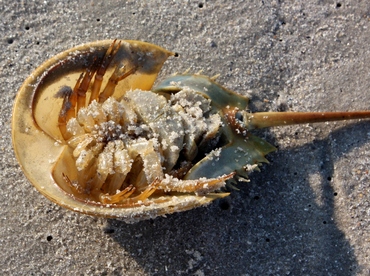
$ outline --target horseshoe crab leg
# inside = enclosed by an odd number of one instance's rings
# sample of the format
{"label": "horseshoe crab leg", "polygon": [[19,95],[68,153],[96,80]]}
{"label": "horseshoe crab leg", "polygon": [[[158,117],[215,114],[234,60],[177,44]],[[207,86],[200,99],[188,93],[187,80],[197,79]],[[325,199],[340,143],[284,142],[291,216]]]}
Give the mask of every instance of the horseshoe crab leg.
{"label": "horseshoe crab leg", "polygon": [[117,45],[115,40],[114,40],[108,49],[103,58],[98,70],[97,70],[94,81],[90,98],[89,103],[90,104],[93,100],[97,100],[99,96],[100,90],[104,75],[112,60],[121,46],[121,41],[119,41]]}
{"label": "horseshoe crab leg", "polygon": [[116,85],[117,87],[118,82],[124,79],[130,75],[136,72],[137,68],[135,67],[132,68],[127,71],[124,65],[120,67],[116,67],[116,68],[114,72],[110,78],[105,88],[101,94],[99,96],[99,102],[103,102],[108,98],[113,95]]}
{"label": "horseshoe crab leg", "polygon": [[92,67],[92,68],[87,69],[85,73],[84,72],[83,77],[79,86],[77,90],[77,112],[82,108],[86,106],[86,93],[88,89],[92,78],[95,73],[96,70]]}
{"label": "horseshoe crab leg", "polygon": [[129,196],[135,191],[135,188],[130,186],[128,187],[124,190],[117,194],[111,196],[109,195],[100,195],[101,199],[102,202],[106,204],[117,203],[118,203],[127,207],[134,207],[138,202],[142,202],[148,199],[158,188],[160,181],[159,179],[156,179],[142,192],[138,195],[134,197],[130,198]]}

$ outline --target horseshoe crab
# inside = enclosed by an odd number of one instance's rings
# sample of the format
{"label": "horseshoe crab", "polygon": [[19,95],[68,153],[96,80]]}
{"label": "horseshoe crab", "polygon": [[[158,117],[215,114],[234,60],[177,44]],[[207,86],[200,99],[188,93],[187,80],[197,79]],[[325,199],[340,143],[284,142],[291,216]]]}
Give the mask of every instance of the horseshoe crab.
{"label": "horseshoe crab", "polygon": [[282,125],[339,120],[370,118],[370,111],[313,113],[275,112],[251,113],[247,111],[249,99],[223,87],[210,78],[200,75],[182,74],[169,77],[152,87],[163,64],[173,53],[154,45],[137,41],[113,41],[107,40],[87,44],[73,48],[54,57],[42,64],[24,83],[17,96],[13,111],[12,132],[14,150],[24,173],[37,190],[54,202],[62,206],[85,214],[117,218],[131,222],[191,209],[211,202],[229,194],[221,191],[225,183],[247,178],[249,172],[257,168],[259,163],[266,162],[265,155],[275,150],[271,144],[251,134],[252,129]]}

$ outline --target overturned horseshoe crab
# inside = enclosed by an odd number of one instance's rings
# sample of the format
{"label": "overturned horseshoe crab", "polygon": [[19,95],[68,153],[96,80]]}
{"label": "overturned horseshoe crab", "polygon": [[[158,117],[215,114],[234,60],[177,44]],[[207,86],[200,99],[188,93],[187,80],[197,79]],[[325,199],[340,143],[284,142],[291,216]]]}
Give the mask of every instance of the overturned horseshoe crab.
{"label": "overturned horseshoe crab", "polygon": [[370,118],[370,111],[313,113],[275,112],[247,113],[248,99],[221,86],[206,76],[185,74],[169,77],[152,87],[163,64],[173,53],[154,45],[137,41],[100,41],[76,47],[51,58],[38,68],[25,82],[18,93],[13,111],[12,132],[13,144],[16,155],[27,178],[41,193],[54,202],[69,209],[91,215],[117,218],[131,222],[191,209],[229,195],[220,189],[227,183],[244,178],[262,162],[267,162],[264,156],[276,149],[269,143],[251,134],[252,129],[282,125],[339,120]]}

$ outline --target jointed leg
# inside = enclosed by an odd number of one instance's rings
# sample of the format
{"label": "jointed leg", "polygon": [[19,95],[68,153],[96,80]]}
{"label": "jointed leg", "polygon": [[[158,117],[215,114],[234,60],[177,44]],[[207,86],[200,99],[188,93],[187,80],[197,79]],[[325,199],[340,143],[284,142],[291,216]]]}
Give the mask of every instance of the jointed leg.
{"label": "jointed leg", "polygon": [[97,70],[94,81],[90,98],[89,102],[90,104],[93,100],[97,100],[99,96],[100,90],[104,75],[105,75],[106,71],[110,64],[120,47],[121,43],[119,41],[117,45],[115,39],[108,49],[104,56],[98,69]]}
{"label": "jointed leg", "polygon": [[142,192],[138,195],[134,197],[130,198],[129,198],[136,189],[131,185],[126,188],[122,191],[121,192],[114,195],[101,194],[100,197],[101,202],[105,204],[110,204],[115,203],[120,205],[124,205],[126,207],[133,207],[137,205],[137,204],[141,205],[145,203],[141,203],[149,198],[157,189],[160,182],[160,180],[156,179]]}
{"label": "jointed leg", "polygon": [[83,78],[79,85],[79,86],[77,89],[77,112],[82,108],[86,106],[86,93],[88,89],[91,82],[92,78],[96,71],[95,67],[93,64],[92,68],[87,69],[83,76]]}
{"label": "jointed leg", "polygon": [[66,127],[68,121],[72,118],[76,117],[78,111],[82,108],[86,106],[86,94],[89,88],[89,86],[95,73],[95,79],[93,85],[92,91],[89,102],[95,99],[98,99],[101,85],[104,75],[107,69],[118,50],[119,50],[121,43],[120,41],[117,45],[115,39],[110,46],[102,59],[98,60],[95,58],[92,66],[85,71],[85,72],[81,74],[74,87],[73,90],[69,87],[66,86],[61,88],[59,92],[55,95],[58,97],[63,98],[62,108],[59,115],[58,120],[59,128],[63,137],[65,140],[69,139],[71,135],[67,132]]}
{"label": "jointed leg", "polygon": [[136,72],[137,68],[131,68],[130,70],[126,71],[126,69],[123,65],[122,67],[116,67],[115,71],[114,72],[110,78],[104,90],[99,96],[99,102],[103,102],[108,98],[113,95],[116,85],[117,87],[118,82],[122,80],[132,74]]}
{"label": "jointed leg", "polygon": [[69,87],[68,86],[64,86],[60,89],[56,95],[56,97],[60,97],[63,98],[63,102],[61,110],[59,114],[58,121],[59,128],[62,135],[65,140],[69,139],[71,135],[67,132],[66,126],[68,121],[72,118],[75,117],[76,113],[75,108],[77,100],[77,90],[80,85],[81,79],[82,81],[83,74],[81,74],[73,90]]}
{"label": "jointed leg", "polygon": [[123,201],[131,196],[135,191],[136,190],[134,186],[132,185],[130,185],[120,192],[114,195],[112,195],[100,194],[100,200],[105,204],[110,204],[119,202]]}

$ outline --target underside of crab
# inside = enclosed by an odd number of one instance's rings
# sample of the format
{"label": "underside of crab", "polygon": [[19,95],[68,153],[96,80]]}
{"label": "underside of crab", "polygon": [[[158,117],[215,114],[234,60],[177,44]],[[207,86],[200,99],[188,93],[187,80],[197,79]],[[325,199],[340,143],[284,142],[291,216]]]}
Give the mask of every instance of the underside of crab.
{"label": "underside of crab", "polygon": [[195,74],[183,74],[172,76],[153,86],[162,65],[172,53],[157,46],[139,41],[113,41],[97,42],[81,46],[62,53],[44,63],[25,81],[17,97],[13,115],[13,142],[17,157],[26,175],[39,191],[54,202],[73,210],[93,215],[120,218],[130,222],[186,210],[205,205],[230,193],[223,191],[226,182],[233,184],[239,180],[245,180],[250,172],[257,168],[260,163],[267,162],[264,156],[276,149],[269,143],[251,134],[250,129],[292,124],[363,118],[370,118],[370,111],[310,113],[288,112],[273,112],[251,113],[247,111],[249,99],[219,85],[211,78]]}
{"label": "underside of crab", "polygon": [[[112,204],[116,207],[130,207],[150,204],[157,201],[164,201],[174,195],[181,193],[192,193],[196,195],[204,195],[218,190],[225,185],[226,180],[232,179],[235,174],[233,170],[215,177],[204,177],[189,179],[188,172],[193,167],[211,151],[221,138],[221,131],[222,120],[220,114],[211,108],[211,100],[190,89],[183,89],[176,93],[166,95],[138,89],[126,91],[119,99],[113,97],[117,84],[136,72],[139,65],[128,66],[123,63],[114,65],[113,73],[107,77],[106,72],[121,45],[114,40],[102,58],[93,60],[92,64],[79,77],[74,87],[62,86],[55,96],[64,99],[58,118],[58,126],[66,147],[54,167],[52,174],[57,183],[68,193],[77,198],[93,204]],[[216,193],[214,197],[224,197],[226,193]],[[104,88],[101,83],[108,77]],[[65,169],[65,164],[71,164]]]}

